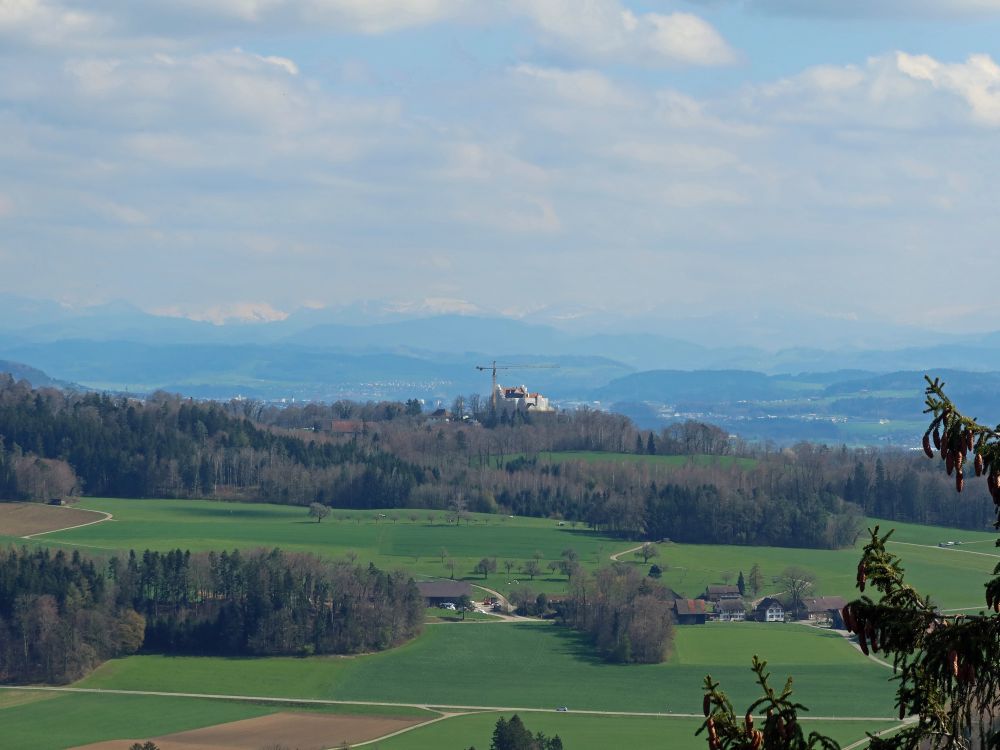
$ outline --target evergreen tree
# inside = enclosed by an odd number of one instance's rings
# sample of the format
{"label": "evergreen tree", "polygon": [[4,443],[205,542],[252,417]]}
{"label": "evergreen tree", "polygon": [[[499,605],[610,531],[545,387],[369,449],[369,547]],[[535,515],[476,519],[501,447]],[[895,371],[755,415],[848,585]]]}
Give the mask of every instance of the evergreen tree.
{"label": "evergreen tree", "polygon": [[744,575],[741,569],[738,576],[737,585],[740,595],[742,596],[745,594],[746,586]]}

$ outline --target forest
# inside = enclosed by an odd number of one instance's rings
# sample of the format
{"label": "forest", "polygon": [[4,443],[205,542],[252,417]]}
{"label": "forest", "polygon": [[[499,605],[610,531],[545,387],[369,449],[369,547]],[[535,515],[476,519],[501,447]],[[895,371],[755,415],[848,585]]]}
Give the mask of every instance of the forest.
{"label": "forest", "polygon": [[245,553],[131,552],[126,559],[91,560],[77,553],[10,547],[0,559],[0,681],[61,683],[77,679],[106,659],[142,651],[167,654],[272,655],[344,654],[385,649],[415,637],[423,626],[424,602],[411,578],[404,574],[274,550]]}
{"label": "forest", "polygon": [[[457,516],[467,512],[506,513],[571,520],[624,537],[694,542],[835,548],[853,543],[865,516],[981,529],[990,519],[981,487],[945,503],[949,480],[910,452],[799,444],[782,450],[745,443],[715,427],[689,421],[655,432],[639,430],[623,415],[586,409],[548,415],[517,414],[480,422],[484,403],[474,397],[455,400],[451,422],[431,421],[416,401],[276,407],[251,401],[201,402],[158,392],[145,400],[110,395],[38,389],[0,375],[0,499],[40,500],[77,494],[126,497],[201,497],[349,508],[429,508],[449,510]],[[571,451],[608,454],[608,461],[551,461],[548,456]],[[698,457],[678,462],[620,460],[624,455]],[[330,428],[336,419],[358,425],[351,435],[336,435]]]}

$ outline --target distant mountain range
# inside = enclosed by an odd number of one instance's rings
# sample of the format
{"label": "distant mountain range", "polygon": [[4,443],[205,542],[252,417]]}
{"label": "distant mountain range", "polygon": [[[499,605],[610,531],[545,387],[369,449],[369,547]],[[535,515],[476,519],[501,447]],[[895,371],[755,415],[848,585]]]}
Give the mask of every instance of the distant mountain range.
{"label": "distant mountain range", "polygon": [[[563,404],[585,404],[622,409],[644,426],[655,427],[677,419],[698,418],[722,424],[747,437],[785,441],[805,435],[824,440],[912,443],[914,426],[921,420],[922,374],[946,372],[965,409],[987,417],[1000,412],[1000,332],[955,338],[907,329],[882,331],[907,345],[893,346],[854,346],[765,348],[759,345],[760,331],[776,330],[781,317],[732,321],[736,346],[707,345],[718,336],[699,335],[713,325],[711,317],[651,330],[612,330],[604,320],[600,332],[588,331],[582,315],[562,326],[509,318],[451,314],[415,317],[378,309],[300,310],[280,321],[223,325],[149,314],[123,302],[75,311],[54,303],[0,294],[0,369],[38,385],[77,383],[95,389],[142,393],[163,389],[197,397],[226,399],[238,395],[269,400],[402,399],[416,397],[431,403],[449,403],[457,394],[488,393],[489,373],[474,369],[496,360],[503,365],[557,365],[550,369],[501,369],[500,383],[529,385]],[[826,340],[849,335],[857,322],[822,319]],[[758,331],[742,339],[739,330]]]}

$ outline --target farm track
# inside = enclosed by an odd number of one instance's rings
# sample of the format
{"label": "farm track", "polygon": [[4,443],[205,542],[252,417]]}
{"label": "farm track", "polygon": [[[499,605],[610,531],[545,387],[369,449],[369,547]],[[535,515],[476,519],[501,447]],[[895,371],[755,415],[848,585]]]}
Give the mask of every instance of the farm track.
{"label": "farm track", "polygon": [[614,553],[609,556],[609,559],[615,562],[619,562],[619,558],[623,555],[633,553],[641,549],[645,545],[641,544],[635,547],[615,553]]}
{"label": "farm track", "polygon": [[[83,508],[77,508],[76,510],[99,514],[104,517],[86,523],[74,525],[57,529],[53,529],[22,536],[21,538],[28,540],[44,535],[62,532],[84,527],[107,521],[113,520],[113,514],[106,512]],[[91,546],[89,545],[78,545],[81,546]]]}
{"label": "farm track", "polygon": [[[459,705],[436,703],[414,703],[298,698],[156,691],[38,686],[0,686],[0,690],[27,691],[42,691],[62,693],[78,693],[190,698],[265,703],[289,705],[346,706],[374,706],[388,708],[411,708],[450,713],[481,712],[557,713],[556,709],[532,707]],[[702,713],[604,711],[572,709],[563,713],[604,716],[682,718],[704,718]],[[807,720],[820,721],[896,721],[896,717],[860,716],[810,716]]]}

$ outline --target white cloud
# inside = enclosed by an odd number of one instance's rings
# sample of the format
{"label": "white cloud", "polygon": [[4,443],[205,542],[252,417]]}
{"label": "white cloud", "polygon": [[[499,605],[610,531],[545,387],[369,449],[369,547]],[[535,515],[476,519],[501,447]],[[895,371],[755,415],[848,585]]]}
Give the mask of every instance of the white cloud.
{"label": "white cloud", "polygon": [[96,33],[106,27],[106,20],[90,10],[80,10],[78,6],[56,0],[0,0],[0,38],[13,45],[31,44],[45,46],[57,46],[65,44],[68,40]]}
{"label": "white cloud", "polygon": [[[730,4],[740,3],[745,8],[766,13],[799,16],[863,18],[956,18],[995,15],[1000,13],[1000,0],[729,0]],[[703,5],[714,5],[727,0],[693,0]]]}
{"label": "white cloud", "polygon": [[946,123],[953,125],[971,125],[1000,126],[1000,67],[989,55],[977,54],[960,63],[945,63],[929,56],[898,52],[892,55],[870,58],[864,66],[819,66],[808,69],[795,76],[751,90],[748,100],[754,107],[767,107],[778,120],[806,123],[829,123],[832,127],[862,126],[877,129],[901,129],[920,130]]}
{"label": "white cloud", "polygon": [[591,70],[566,70],[522,64],[512,69],[515,74],[544,88],[548,97],[554,95],[559,98],[573,103],[595,108],[628,107],[632,104],[631,98],[610,79],[602,73]]}
{"label": "white cloud", "polygon": [[913,79],[930,83],[934,88],[953,93],[962,98],[970,108],[973,118],[983,124],[993,126],[1000,125],[1000,67],[989,55],[979,54],[970,56],[965,63],[942,63],[926,55],[915,56],[900,52],[896,56],[896,63],[899,70]]}
{"label": "white cloud", "polygon": [[627,159],[637,163],[673,170],[680,170],[692,172],[707,172],[731,165],[739,161],[734,154],[724,149],[712,146],[706,146],[675,140],[669,141],[625,141],[613,145],[610,150],[613,155]]}
{"label": "white cloud", "polygon": [[747,197],[731,187],[693,182],[683,182],[669,185],[662,192],[663,200],[666,205],[676,208],[687,208],[731,206],[745,205],[750,202]]}
{"label": "white cloud", "polygon": [[516,7],[533,21],[550,42],[587,59],[618,60],[654,65],[726,65],[735,62],[736,54],[723,38],[709,23],[692,14],[679,12],[670,14],[648,13],[635,14],[616,0],[518,0]]}

